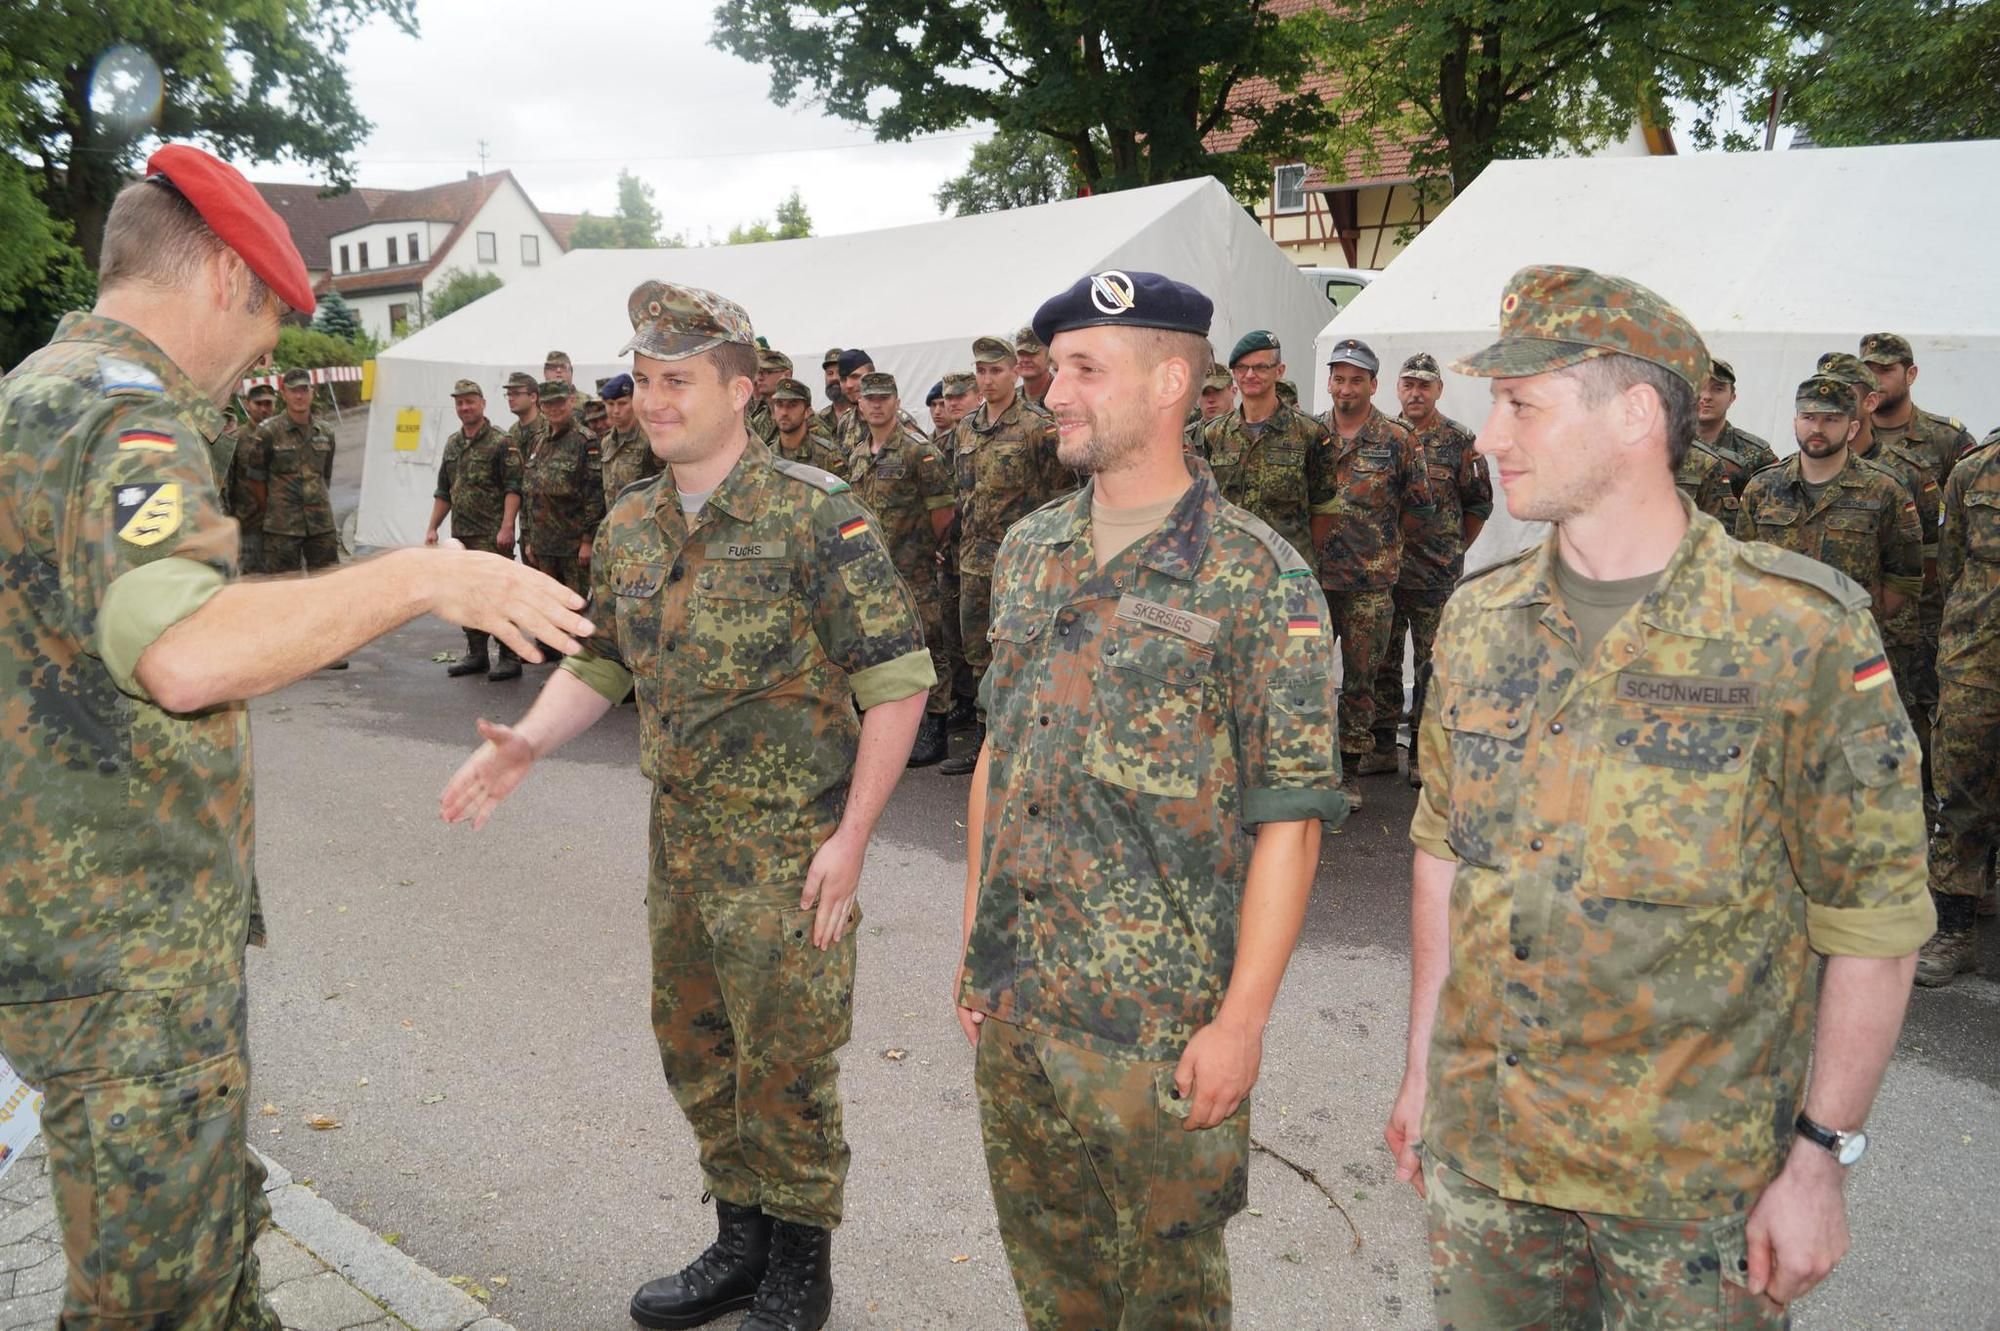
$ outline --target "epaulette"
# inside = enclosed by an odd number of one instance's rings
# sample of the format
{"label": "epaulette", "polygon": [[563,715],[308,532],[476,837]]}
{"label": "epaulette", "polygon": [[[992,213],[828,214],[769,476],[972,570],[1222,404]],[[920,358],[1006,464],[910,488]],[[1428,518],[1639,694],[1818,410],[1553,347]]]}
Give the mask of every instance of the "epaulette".
{"label": "epaulette", "polygon": [[1498,571],[1511,568],[1538,554],[1541,547],[1538,543],[1496,562],[1465,574],[1459,580],[1456,586],[1463,588]]}
{"label": "epaulette", "polygon": [[142,396],[157,397],[164,395],[165,387],[163,381],[151,370],[144,366],[117,356],[102,354],[97,357],[97,369],[102,395],[108,397]]}
{"label": "epaulette", "polygon": [[655,487],[662,479],[666,473],[662,471],[646,477],[642,477],[621,488],[613,498],[614,505],[628,495]]}
{"label": "epaulette", "polygon": [[1795,552],[1761,542],[1735,542],[1738,557],[1760,571],[1810,586],[1835,600],[1848,610],[1867,608],[1871,600],[1870,593],[1845,575],[1822,563]]}
{"label": "epaulette", "polygon": [[1310,569],[1303,555],[1266,522],[1254,514],[1226,500],[1218,505],[1218,511],[1225,521],[1256,539],[1272,554],[1281,573]]}
{"label": "epaulette", "polygon": [[847,483],[831,473],[820,468],[774,456],[772,462],[774,469],[787,476],[806,483],[830,495],[846,493],[850,488]]}

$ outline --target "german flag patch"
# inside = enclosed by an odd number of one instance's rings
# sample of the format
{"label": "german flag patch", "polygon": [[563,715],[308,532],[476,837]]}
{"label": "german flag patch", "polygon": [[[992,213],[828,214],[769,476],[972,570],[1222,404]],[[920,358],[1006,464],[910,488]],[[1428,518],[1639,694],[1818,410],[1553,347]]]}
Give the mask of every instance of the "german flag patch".
{"label": "german flag patch", "polygon": [[853,539],[863,534],[867,529],[867,523],[865,518],[857,516],[842,523],[838,529],[841,536],[845,539]]}
{"label": "german flag patch", "polygon": [[179,482],[157,482],[120,486],[115,493],[115,518],[119,540],[141,548],[157,545],[178,530],[183,518],[182,491]]}
{"label": "german flag patch", "polygon": [[161,431],[146,429],[133,429],[120,432],[117,447],[119,451],[141,451],[171,453],[176,452],[176,443],[171,435]]}
{"label": "german flag patch", "polygon": [[1320,630],[1320,622],[1315,615],[1293,615],[1288,618],[1287,634],[1288,638],[1309,637],[1318,637]]}
{"label": "german flag patch", "polygon": [[1889,682],[1891,678],[1891,670],[1884,654],[1877,655],[1856,665],[1853,670],[1852,678],[1854,687],[1857,692],[1865,692]]}

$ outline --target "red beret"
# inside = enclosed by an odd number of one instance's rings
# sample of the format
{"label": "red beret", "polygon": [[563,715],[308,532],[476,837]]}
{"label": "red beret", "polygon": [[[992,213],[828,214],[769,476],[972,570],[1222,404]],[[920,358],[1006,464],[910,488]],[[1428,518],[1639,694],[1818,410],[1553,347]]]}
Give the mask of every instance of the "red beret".
{"label": "red beret", "polygon": [[164,177],[188,200],[218,237],[289,306],[303,314],[312,314],[316,304],[306,267],[283,221],[239,171],[198,148],[170,143],[154,153],[146,165],[147,175]]}

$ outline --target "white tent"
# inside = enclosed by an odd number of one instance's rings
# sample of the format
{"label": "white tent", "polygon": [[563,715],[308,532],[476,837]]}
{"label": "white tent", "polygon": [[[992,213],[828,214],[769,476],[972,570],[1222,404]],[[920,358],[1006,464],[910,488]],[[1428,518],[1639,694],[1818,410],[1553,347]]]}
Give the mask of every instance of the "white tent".
{"label": "white tent", "polygon": [[1332,308],[1218,182],[1204,179],[999,213],[850,235],[732,247],[637,251],[575,250],[532,279],[510,284],[389,349],[378,362],[360,499],[358,541],[369,546],[420,541],[429,513],[442,443],[457,426],[448,395],[455,380],[468,377],[487,387],[490,417],[509,424],[499,385],[512,370],[539,372],[546,351],[563,348],[574,358],[579,384],[629,367],[614,356],[629,336],[626,297],[641,280],[659,278],[714,289],[741,303],[772,346],[792,356],[800,379],[819,392],[821,359],[829,346],[861,347],[898,378],[907,408],[924,422],[922,395],[944,372],[971,367],[970,342],[979,335],[1012,336],[1040,303],[1086,273],[1111,268],[1159,271],[1195,285],[1217,302],[1211,340],[1223,354],[1243,331],[1266,326],[1303,353]]}
{"label": "white tent", "polygon": [[[1445,363],[1494,339],[1501,291],[1513,271],[1532,263],[1568,263],[1632,277],[1678,305],[1737,374],[1739,398],[1730,418],[1786,454],[1794,451],[1792,392],[1823,351],[1853,351],[1864,333],[1894,330],[1910,339],[1920,374],[1913,396],[1924,409],[1960,417],[1977,437],[2000,423],[2000,275],[1987,230],[2000,213],[2000,141],[1889,147],[1627,159],[1561,159],[1495,163],[1320,333],[1317,379],[1333,342],[1352,335],[1367,341],[1382,360],[1380,406],[1394,413],[1395,370],[1410,354],[1428,350]],[[1470,568],[1488,564],[1539,538],[1538,526],[1512,521],[1501,506],[1469,557]],[[1487,415],[1488,384],[1448,372],[1441,410],[1476,431]]]}

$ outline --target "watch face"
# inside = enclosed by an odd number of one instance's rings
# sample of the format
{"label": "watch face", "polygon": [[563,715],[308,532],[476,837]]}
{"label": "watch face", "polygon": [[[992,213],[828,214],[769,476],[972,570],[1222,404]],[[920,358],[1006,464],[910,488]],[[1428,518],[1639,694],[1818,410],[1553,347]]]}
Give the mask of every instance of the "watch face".
{"label": "watch face", "polygon": [[1846,1135],[1837,1152],[1837,1160],[1844,1166],[1852,1166],[1862,1158],[1868,1146],[1868,1139],[1865,1133],[1858,1131]]}

